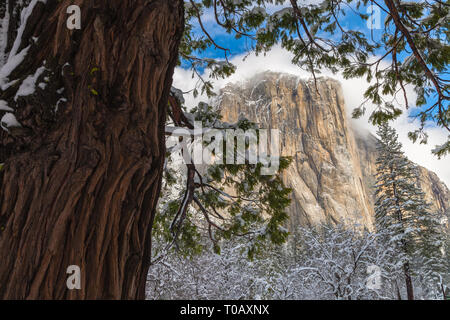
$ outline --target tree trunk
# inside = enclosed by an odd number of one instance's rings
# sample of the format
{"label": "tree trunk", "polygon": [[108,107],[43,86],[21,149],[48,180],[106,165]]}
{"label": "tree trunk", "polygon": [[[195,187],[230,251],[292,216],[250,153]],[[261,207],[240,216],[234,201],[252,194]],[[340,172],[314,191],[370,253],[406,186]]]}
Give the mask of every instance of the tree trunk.
{"label": "tree trunk", "polygon": [[[94,1],[82,0],[64,1],[48,0],[44,2],[29,0],[23,5],[33,9],[20,40],[19,52],[29,46],[25,58],[7,78],[18,81],[0,89],[0,100],[5,100],[22,126],[0,130],[0,163],[5,162],[0,174],[0,299],[141,299],[145,297],[145,283],[150,260],[152,226],[159,194],[165,153],[164,130],[167,103],[184,23],[183,0],[108,0]],[[20,33],[16,9],[19,1],[8,0],[10,19],[6,52],[11,55],[12,42]],[[81,30],[70,30],[66,27],[67,7],[73,4],[81,8]],[[70,265],[78,265],[81,271],[81,290],[69,290],[66,284],[68,278],[67,269]],[[34,92],[25,96],[19,88],[29,75],[38,75]],[[42,74],[36,72],[43,66]],[[5,112],[0,110],[0,119]]]}
{"label": "tree trunk", "polygon": [[400,289],[396,280],[395,281],[396,290],[397,296],[397,300],[402,300],[402,295],[401,297]]}
{"label": "tree trunk", "polygon": [[413,285],[411,275],[410,266],[408,262],[403,265],[406,286],[407,292],[407,299],[410,300],[414,300],[414,296]]}
{"label": "tree trunk", "polygon": [[[411,274],[410,265],[408,261],[403,264],[403,269],[405,277],[405,284],[407,292],[407,300],[414,300],[414,292]],[[408,248],[406,240],[404,237],[405,231],[403,220],[403,212],[399,209],[397,211],[397,218],[398,222],[401,226],[401,232],[403,233],[403,237],[401,241],[403,253],[408,257]],[[395,201],[397,208],[401,207],[399,201],[398,193],[397,189],[397,185],[394,181],[393,186],[393,193],[396,200]],[[390,171],[391,175],[393,175],[393,169],[391,166]]]}

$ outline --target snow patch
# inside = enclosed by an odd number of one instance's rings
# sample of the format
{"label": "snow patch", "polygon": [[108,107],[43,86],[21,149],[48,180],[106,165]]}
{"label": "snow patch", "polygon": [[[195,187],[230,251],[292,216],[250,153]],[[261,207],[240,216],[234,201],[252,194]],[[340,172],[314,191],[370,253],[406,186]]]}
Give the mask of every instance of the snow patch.
{"label": "snow patch", "polygon": [[14,43],[10,53],[10,56],[15,56],[17,53],[20,46],[22,42],[22,37],[28,20],[32,13],[35,6],[38,2],[46,3],[46,0],[32,0],[28,6],[22,10],[21,14],[21,18],[20,25],[17,31],[17,35]]}
{"label": "snow patch", "polygon": [[5,16],[1,19],[0,28],[0,68],[5,64],[7,59],[6,50],[8,37],[7,37],[9,25],[10,18],[9,9],[8,11],[9,5],[9,0],[7,0],[5,6]]}
{"label": "snow patch", "polygon": [[59,108],[59,104],[62,103],[67,102],[67,99],[65,98],[60,98],[57,102],[55,108],[55,112],[58,112]]}
{"label": "snow patch", "polygon": [[1,127],[5,130],[8,131],[8,128],[13,127],[21,127],[21,125],[17,120],[14,114],[8,112],[1,118],[0,123]]}
{"label": "snow patch", "polygon": [[13,109],[9,107],[7,102],[3,100],[0,100],[0,111],[12,111],[10,112],[14,111]]}
{"label": "snow patch", "polygon": [[27,53],[28,53],[29,47],[25,48],[21,52],[16,55],[12,56],[10,55],[7,62],[0,68],[0,86],[2,90],[5,90],[16,82],[17,81],[15,81],[8,83],[8,78],[11,73],[24,59]]}
{"label": "snow patch", "polygon": [[[29,5],[22,10],[21,15],[19,28],[17,30],[17,35],[15,39],[11,50],[8,56],[6,54],[7,37],[6,37],[9,25],[9,21],[10,19],[8,9],[5,15],[1,22],[0,37],[0,89],[5,90],[15,83],[16,81],[8,83],[8,78],[11,73],[24,59],[30,47],[29,46],[18,52],[21,44],[24,31],[28,20],[32,13],[34,8],[38,2],[46,3],[47,0],[32,0]],[[8,6],[9,0],[7,4]]]}
{"label": "snow patch", "polygon": [[46,70],[44,66],[42,66],[36,70],[35,74],[33,75],[28,76],[22,83],[17,92],[14,99],[17,101],[18,97],[23,96],[28,96],[34,93],[36,88],[36,82],[40,75]]}

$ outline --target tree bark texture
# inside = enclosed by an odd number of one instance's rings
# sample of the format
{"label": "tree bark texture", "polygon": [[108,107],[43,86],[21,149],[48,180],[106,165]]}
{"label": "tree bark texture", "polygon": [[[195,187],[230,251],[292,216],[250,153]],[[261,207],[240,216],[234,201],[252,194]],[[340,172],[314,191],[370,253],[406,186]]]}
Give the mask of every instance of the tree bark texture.
{"label": "tree bark texture", "polygon": [[[10,86],[0,89],[0,99],[7,102],[22,127],[0,130],[0,161],[4,166],[0,173],[0,299],[141,299],[145,297],[145,286],[151,251],[151,230],[160,189],[165,154],[164,129],[168,99],[184,26],[183,0],[77,0],[63,1],[36,1],[21,38],[18,52],[29,47],[25,58],[9,75]],[[6,53],[10,51],[19,32],[21,9],[29,7],[34,0],[28,0],[20,7],[17,0],[9,0],[0,15],[10,12]],[[66,285],[67,267],[75,264],[81,269],[81,290],[69,290]],[[69,30],[65,24],[70,15],[66,11],[71,4],[81,7],[81,30]],[[17,95],[20,86],[41,67],[46,68],[37,78],[35,92],[26,96]],[[0,119],[5,112],[0,110]]]}

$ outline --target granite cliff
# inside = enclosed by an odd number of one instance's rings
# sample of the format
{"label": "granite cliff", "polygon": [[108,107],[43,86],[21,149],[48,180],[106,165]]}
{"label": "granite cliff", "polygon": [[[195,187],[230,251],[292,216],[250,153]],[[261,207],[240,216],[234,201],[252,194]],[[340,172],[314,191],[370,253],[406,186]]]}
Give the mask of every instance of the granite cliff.
{"label": "granite cliff", "polygon": [[[373,188],[377,140],[374,136],[354,130],[346,116],[345,103],[339,82],[329,79],[318,79],[316,88],[314,81],[302,80],[292,75],[269,72],[263,72],[244,82],[226,85],[222,90],[217,103],[226,122],[236,121],[241,113],[265,128],[279,129],[282,155],[293,157],[293,162],[284,175],[284,180],[293,190],[291,206],[289,210],[292,224],[313,224],[324,221],[334,222],[348,220],[356,221],[372,228],[374,216],[373,201]],[[450,212],[450,192],[434,173],[424,168],[420,168],[420,184],[433,208],[445,212]]]}

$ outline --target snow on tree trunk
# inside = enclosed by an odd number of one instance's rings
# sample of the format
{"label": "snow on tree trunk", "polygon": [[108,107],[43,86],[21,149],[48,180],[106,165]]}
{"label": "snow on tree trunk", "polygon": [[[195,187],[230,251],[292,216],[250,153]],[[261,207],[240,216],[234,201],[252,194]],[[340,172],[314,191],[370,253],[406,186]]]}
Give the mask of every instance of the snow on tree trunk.
{"label": "snow on tree trunk", "polygon": [[[167,102],[184,25],[183,2],[179,0],[90,1],[80,0],[75,3],[81,7],[81,30],[70,30],[66,28],[68,2],[48,0],[9,0],[0,5],[0,100],[3,104],[0,114],[1,119],[7,111],[15,117],[17,123],[5,122],[0,130],[0,163],[4,163],[0,173],[0,250],[2,257],[0,268],[0,299],[31,299],[144,298],[147,272],[150,259],[151,229],[160,188],[165,152],[164,128]],[[67,290],[67,267],[78,264],[81,271],[81,290]]]}

